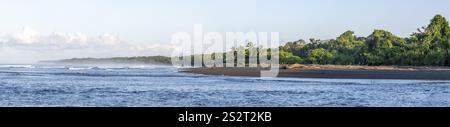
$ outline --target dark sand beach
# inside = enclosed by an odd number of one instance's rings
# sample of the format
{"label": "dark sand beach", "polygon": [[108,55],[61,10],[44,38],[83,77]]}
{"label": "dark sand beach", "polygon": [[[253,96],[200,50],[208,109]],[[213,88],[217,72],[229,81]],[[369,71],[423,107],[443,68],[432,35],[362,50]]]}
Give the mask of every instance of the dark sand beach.
{"label": "dark sand beach", "polygon": [[[292,67],[288,65],[280,68],[278,77],[303,78],[333,78],[340,79],[338,78],[347,79],[401,79],[424,80],[450,80],[450,68],[436,67],[405,67],[383,66],[351,66],[329,65],[299,65]],[[264,68],[250,67],[229,67],[225,68],[219,67],[221,68],[190,68],[182,69],[183,72],[210,75],[238,76],[259,77],[261,70],[265,70]]]}

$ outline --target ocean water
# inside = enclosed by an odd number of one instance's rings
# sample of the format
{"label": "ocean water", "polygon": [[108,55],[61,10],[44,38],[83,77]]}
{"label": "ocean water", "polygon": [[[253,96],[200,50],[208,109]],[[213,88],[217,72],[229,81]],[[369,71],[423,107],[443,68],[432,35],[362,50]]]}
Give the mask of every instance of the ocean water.
{"label": "ocean water", "polygon": [[258,106],[262,107],[271,106],[289,107],[294,106],[335,106],[339,107],[372,106],[380,107],[389,106],[450,106],[450,81],[399,80],[339,79],[305,79],[283,78],[260,78],[217,76],[211,76],[178,72],[178,68],[158,66],[130,66],[126,67],[118,66],[97,67],[79,66],[45,65],[0,65],[0,106],[90,106],[110,106],[114,107],[123,106],[133,107],[138,106],[188,107],[195,106],[212,106],[216,107],[229,106]]}

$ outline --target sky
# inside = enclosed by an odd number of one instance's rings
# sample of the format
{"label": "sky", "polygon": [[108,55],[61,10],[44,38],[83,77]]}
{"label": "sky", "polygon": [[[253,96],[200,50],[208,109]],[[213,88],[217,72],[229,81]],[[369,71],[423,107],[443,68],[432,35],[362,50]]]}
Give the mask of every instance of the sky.
{"label": "sky", "polygon": [[432,17],[437,14],[450,18],[450,0],[373,0],[369,1],[355,0],[32,0],[0,0],[0,63],[28,63],[43,60],[52,60],[79,57],[100,57],[162,55],[170,56],[171,52],[177,45],[170,44],[172,35],[177,32],[192,32],[194,24],[203,24],[203,32],[280,32],[280,42],[294,41],[300,39],[308,40],[310,38],[331,39],[348,30],[353,30],[359,36],[367,36],[375,29],[382,29],[387,30],[401,37],[407,37],[418,28],[427,25]]}

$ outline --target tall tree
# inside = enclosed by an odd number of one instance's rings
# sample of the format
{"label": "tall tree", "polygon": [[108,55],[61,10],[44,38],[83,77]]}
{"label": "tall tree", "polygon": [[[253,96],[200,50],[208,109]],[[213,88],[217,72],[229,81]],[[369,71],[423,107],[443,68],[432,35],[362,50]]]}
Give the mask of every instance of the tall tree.
{"label": "tall tree", "polygon": [[450,37],[450,31],[449,22],[441,15],[437,15],[430,21],[432,22],[428,25],[423,33],[424,35],[424,39],[423,39],[425,43],[429,43],[432,47],[434,49],[441,48],[444,50],[445,54],[444,53],[445,58],[444,63],[445,67],[450,65],[450,57],[449,53],[450,43],[449,41]]}
{"label": "tall tree", "polygon": [[322,48],[318,48],[320,49],[316,49],[312,50],[310,54],[309,55],[309,60],[312,62],[310,63],[317,64],[329,64],[329,63],[333,57],[333,54],[327,50]]}
{"label": "tall tree", "polygon": [[396,55],[400,54],[398,46],[404,45],[405,41],[405,40],[396,36],[389,32],[384,30],[376,30],[367,38],[366,43],[367,47],[367,51],[368,52],[364,53],[367,59],[368,64],[371,65],[390,65],[395,64],[400,60],[396,60]]}

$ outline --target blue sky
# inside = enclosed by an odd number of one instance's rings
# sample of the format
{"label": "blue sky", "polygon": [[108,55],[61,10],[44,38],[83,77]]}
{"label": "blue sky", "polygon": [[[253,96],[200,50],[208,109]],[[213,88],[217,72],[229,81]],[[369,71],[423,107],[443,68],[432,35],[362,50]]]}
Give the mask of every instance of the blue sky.
{"label": "blue sky", "polygon": [[[119,43],[126,40],[127,46],[135,44],[141,45],[150,44],[146,48],[162,47],[171,48],[167,46],[173,33],[183,31],[191,32],[194,24],[203,24],[204,31],[233,32],[246,32],[250,31],[263,32],[280,32],[281,42],[313,38],[329,39],[337,36],[347,30],[354,30],[358,36],[366,36],[376,29],[384,29],[390,31],[399,36],[406,37],[420,27],[426,25],[435,14],[440,14],[450,18],[450,0],[374,0],[370,1],[360,0],[33,0],[0,0],[0,35],[4,41],[8,40],[5,36],[33,34],[40,37],[45,36],[52,36],[56,32],[59,38],[69,38],[71,43],[79,40],[86,41],[100,36],[110,40],[120,39]],[[88,54],[81,55],[75,51],[71,53],[65,50],[61,50],[58,56],[54,55],[42,54],[28,58],[34,60],[53,58],[76,57],[84,57],[88,56],[97,57],[105,57],[116,54],[106,51],[101,53],[95,52]],[[32,55],[38,49],[28,48],[13,48],[7,43],[8,49],[0,49],[0,54],[27,52]],[[11,55],[0,55],[0,62],[11,61]],[[159,55],[165,52],[147,52],[141,55]],[[143,52],[135,52],[131,54],[123,54],[124,56],[137,55]],[[97,41],[104,41],[101,39],[93,39]],[[132,48],[142,48],[137,45]],[[28,39],[34,39],[27,35]],[[21,41],[21,38],[14,41]]]}

